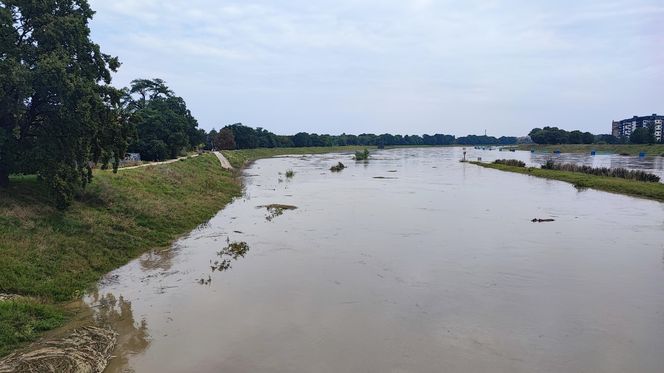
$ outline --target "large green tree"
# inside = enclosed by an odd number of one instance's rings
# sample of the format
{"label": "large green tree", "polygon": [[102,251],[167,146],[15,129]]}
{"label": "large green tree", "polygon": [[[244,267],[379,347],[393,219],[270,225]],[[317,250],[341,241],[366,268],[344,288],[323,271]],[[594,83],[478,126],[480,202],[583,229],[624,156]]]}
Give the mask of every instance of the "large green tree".
{"label": "large green tree", "polygon": [[631,133],[630,138],[630,143],[639,144],[645,144],[654,143],[655,139],[653,133],[648,129],[650,128],[637,128]]}
{"label": "large green tree", "polygon": [[205,133],[198,128],[198,123],[189,111],[183,98],[174,95],[162,79],[137,79],[131,82],[131,86],[125,90],[125,95],[123,100],[125,110],[136,131],[135,141],[130,145],[130,151],[141,153],[142,159],[154,161],[177,157],[183,151],[199,146],[205,142]]}
{"label": "large green tree", "polygon": [[58,207],[65,208],[76,193],[92,179],[92,165],[101,160],[112,160],[115,170],[127,146],[128,127],[119,111],[120,92],[111,86],[111,75],[120,65],[117,59],[101,52],[100,47],[91,41],[88,23],[94,14],[86,0],[2,0],[0,4],[0,186],[8,186],[10,173],[37,173],[54,194]]}

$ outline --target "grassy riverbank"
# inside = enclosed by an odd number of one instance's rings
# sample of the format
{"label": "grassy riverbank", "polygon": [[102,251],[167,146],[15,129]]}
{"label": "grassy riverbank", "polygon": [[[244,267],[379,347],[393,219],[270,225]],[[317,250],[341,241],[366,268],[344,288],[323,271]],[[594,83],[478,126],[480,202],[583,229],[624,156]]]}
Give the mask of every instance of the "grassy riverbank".
{"label": "grassy riverbank", "polygon": [[627,154],[628,155],[638,156],[641,152],[645,152],[647,156],[659,156],[664,155],[664,144],[654,144],[650,145],[646,144],[586,144],[565,144],[561,145],[520,145],[516,148],[519,150],[529,151],[533,149],[537,152],[548,152],[550,153],[558,150],[564,153],[582,153],[589,154],[594,150],[600,153]]}
{"label": "grassy riverbank", "polygon": [[591,175],[583,173],[543,169],[530,167],[531,168],[511,166],[499,164],[476,162],[469,162],[482,167],[528,175],[543,178],[562,181],[570,183],[579,188],[590,188],[609,192],[650,199],[664,202],[664,184],[653,182],[646,182],[609,177]]}
{"label": "grassy riverbank", "polygon": [[102,276],[150,249],[169,246],[173,240],[209,219],[234,197],[241,193],[241,186],[231,173],[221,169],[219,162],[213,154],[164,165],[122,171],[117,174],[104,171],[96,172],[93,181],[80,200],[75,201],[67,212],[56,211],[45,196],[46,192],[34,177],[14,178],[10,189],[0,192],[0,292],[29,296],[32,300],[0,302],[0,355],[7,353],[10,349],[37,336],[38,332],[53,328],[65,320],[65,314],[59,304],[78,297]]}
{"label": "grassy riverbank", "polygon": [[[43,187],[34,176],[13,177],[10,189],[0,191],[0,293],[17,294],[27,297],[17,300],[0,302],[0,356],[38,337],[41,332],[52,329],[66,322],[68,316],[63,306],[66,302],[76,298],[92,286],[106,273],[125,264],[146,251],[169,247],[174,240],[208,220],[235,197],[240,195],[242,188],[235,172],[222,170],[215,155],[209,154],[167,164],[120,171],[117,175],[109,171],[97,171],[91,184],[80,199],[76,200],[68,211],[61,212],[54,209]],[[365,147],[341,147],[337,148],[256,149],[224,152],[234,167],[241,167],[251,161],[276,155],[339,152],[352,152]]]}

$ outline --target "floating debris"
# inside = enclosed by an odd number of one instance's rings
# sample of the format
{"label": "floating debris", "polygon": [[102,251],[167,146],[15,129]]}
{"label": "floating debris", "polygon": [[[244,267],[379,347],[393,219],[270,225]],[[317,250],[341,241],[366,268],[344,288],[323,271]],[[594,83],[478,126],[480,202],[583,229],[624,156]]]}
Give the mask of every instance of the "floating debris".
{"label": "floating debris", "polygon": [[556,220],[552,219],[541,219],[535,218],[531,220],[531,222],[535,222],[539,223],[544,222],[553,222]]}
{"label": "floating debris", "polygon": [[21,296],[14,294],[8,294],[0,293],[0,302],[5,301],[11,301],[23,299],[25,298]]}
{"label": "floating debris", "polygon": [[271,221],[275,218],[282,215],[284,211],[289,210],[294,210],[298,208],[296,206],[281,204],[269,204],[271,205],[258,206],[258,208],[265,208],[268,210],[268,214],[266,217],[266,221]]}
{"label": "floating debris", "polygon": [[335,172],[339,172],[346,168],[346,167],[342,162],[338,162],[338,164],[330,168],[330,171]]}
{"label": "floating debris", "polygon": [[7,373],[11,372],[22,373],[102,373],[108,364],[112,352],[117,342],[117,333],[110,329],[88,326],[74,330],[70,335],[61,339],[42,342],[34,345],[27,351],[13,353],[0,361],[0,373]]}
{"label": "floating debris", "polygon": [[[222,272],[231,269],[232,262],[244,257],[249,250],[249,245],[245,242],[228,242],[228,245],[217,253],[220,260],[210,261],[210,267],[212,272]],[[209,285],[211,282],[211,278],[209,275],[207,279],[199,279],[198,282],[202,285]]]}
{"label": "floating debris", "polygon": [[389,177],[381,176],[372,177],[375,179],[390,179],[394,180],[395,179],[399,179],[396,177]]}

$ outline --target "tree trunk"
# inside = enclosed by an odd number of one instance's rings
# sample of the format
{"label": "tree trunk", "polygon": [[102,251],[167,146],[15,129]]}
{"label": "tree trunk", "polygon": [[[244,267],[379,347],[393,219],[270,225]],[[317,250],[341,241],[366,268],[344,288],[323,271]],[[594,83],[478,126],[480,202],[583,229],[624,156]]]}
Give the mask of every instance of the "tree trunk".
{"label": "tree trunk", "polygon": [[4,165],[0,164],[0,188],[4,188],[9,186],[9,168]]}

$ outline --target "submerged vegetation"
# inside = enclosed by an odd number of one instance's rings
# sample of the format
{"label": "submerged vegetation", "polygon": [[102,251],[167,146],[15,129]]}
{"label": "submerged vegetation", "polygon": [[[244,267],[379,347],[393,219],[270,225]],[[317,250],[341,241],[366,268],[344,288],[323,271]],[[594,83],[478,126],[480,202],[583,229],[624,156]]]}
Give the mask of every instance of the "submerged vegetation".
{"label": "submerged vegetation", "polygon": [[368,160],[369,158],[370,153],[369,153],[368,149],[365,148],[363,151],[356,151],[355,154],[354,159],[358,161],[364,160]]}
{"label": "submerged vegetation", "polygon": [[225,271],[231,268],[232,262],[244,257],[249,250],[249,245],[245,242],[229,242],[227,246],[217,253],[217,254],[220,259],[215,261],[211,266],[212,272],[218,271],[220,272]]}
{"label": "submerged vegetation", "polygon": [[592,175],[580,172],[553,170],[530,167],[517,167],[491,163],[473,162],[471,163],[482,167],[511,172],[524,174],[537,177],[562,181],[570,183],[580,190],[588,188],[637,197],[651,199],[664,202],[664,184],[652,182],[648,182],[626,179],[615,177]]}
{"label": "submerged vegetation", "polygon": [[284,211],[297,209],[297,207],[296,206],[281,204],[269,204],[271,205],[259,206],[259,208],[266,208],[269,214],[265,217],[267,221],[271,221],[275,218],[279,216],[283,215]]}
{"label": "submerged vegetation", "polygon": [[494,164],[500,164],[509,166],[520,167],[524,167],[526,166],[525,162],[519,160],[511,159],[499,159],[494,161]]}
{"label": "submerged vegetation", "polygon": [[330,170],[330,171],[335,172],[339,172],[346,168],[346,167],[342,162],[338,162],[338,164],[331,167]]}
{"label": "submerged vegetation", "polygon": [[285,172],[286,179],[287,178],[293,178],[295,174],[295,172],[291,169],[290,169]]}
{"label": "submerged vegetation", "polygon": [[639,170],[630,170],[623,168],[608,168],[604,167],[598,168],[594,168],[590,166],[582,165],[557,163],[551,160],[550,160],[541,166],[542,169],[564,171],[576,172],[599,176],[613,177],[646,182],[659,182],[660,178],[659,176]]}

